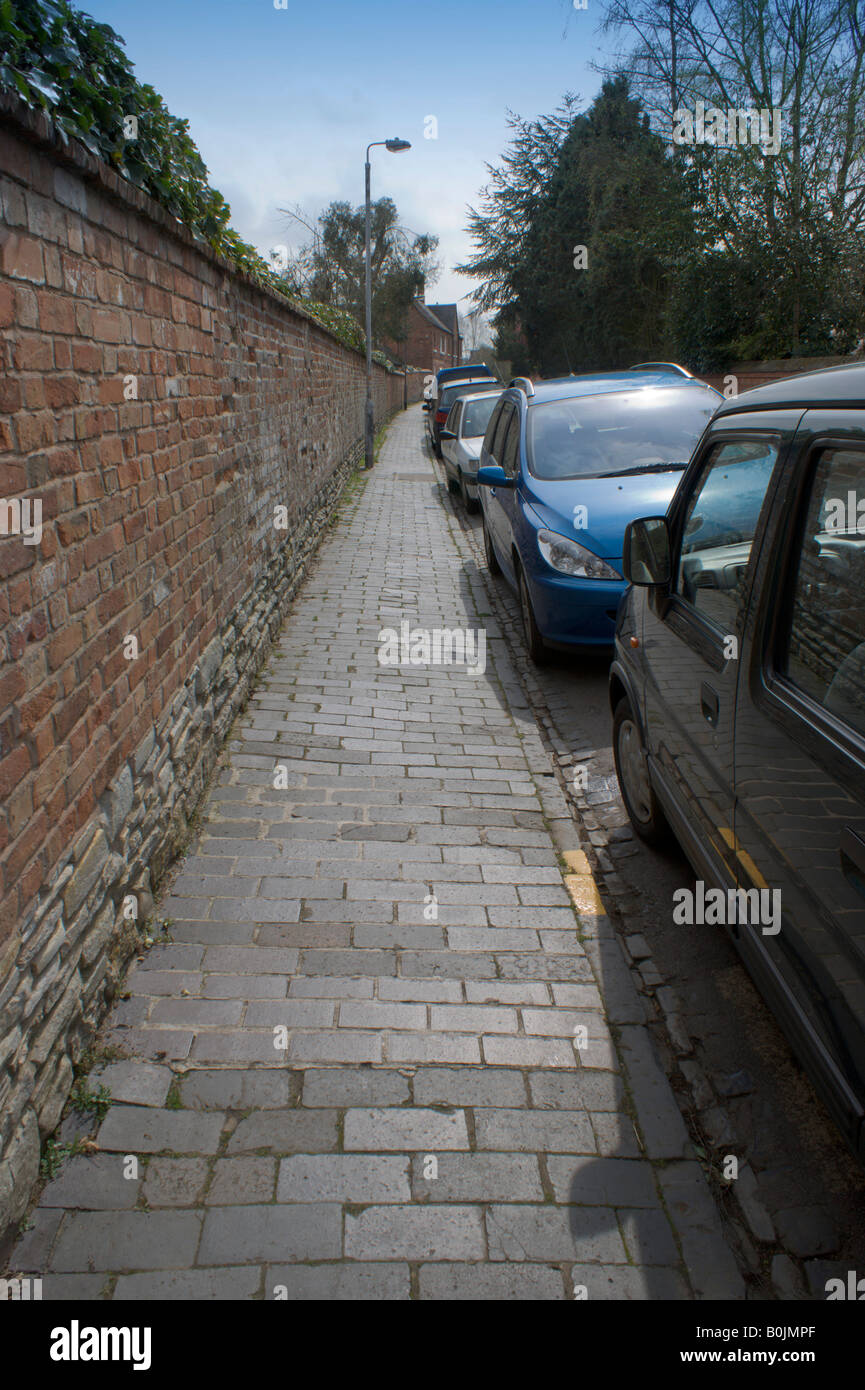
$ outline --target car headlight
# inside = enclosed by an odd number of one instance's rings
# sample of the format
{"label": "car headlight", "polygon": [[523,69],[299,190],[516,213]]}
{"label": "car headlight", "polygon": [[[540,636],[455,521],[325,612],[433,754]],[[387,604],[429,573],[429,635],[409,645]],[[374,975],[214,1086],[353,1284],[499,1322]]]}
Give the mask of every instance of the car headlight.
{"label": "car headlight", "polygon": [[542,528],[537,535],[538,547],[545,561],[556,571],[576,577],[611,580],[621,580],[622,576],[602,559],[586,548],[564,536]]}

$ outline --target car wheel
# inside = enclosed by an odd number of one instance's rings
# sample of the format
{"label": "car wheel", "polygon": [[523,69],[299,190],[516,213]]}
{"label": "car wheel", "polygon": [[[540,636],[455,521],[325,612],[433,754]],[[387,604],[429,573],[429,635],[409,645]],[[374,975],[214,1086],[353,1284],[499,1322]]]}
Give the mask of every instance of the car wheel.
{"label": "car wheel", "polygon": [[549,651],[535,621],[526,579],[522,567],[517,563],[520,602],[525,640],[529,655],[533,663],[537,665],[545,665],[549,659]]}
{"label": "car wheel", "polygon": [[479,507],[478,501],[469,495],[464,475],[460,469],[459,474],[459,489],[462,501],[465,508],[468,513],[474,513],[478,511]]}
{"label": "car wheel", "polygon": [[448,492],[454,495],[460,491],[460,486],[458,480],[452,476],[446,466],[445,470]]}
{"label": "car wheel", "polygon": [[662,845],[670,839],[670,829],[650,782],[643,736],[628,698],[623,696],[616,707],[613,720],[613,748],[616,772],[624,803],[632,824],[640,838],[650,845]]}
{"label": "car wheel", "polygon": [[484,549],[487,567],[491,575],[496,576],[501,575],[501,567],[495,553],[489,532],[485,520],[482,527]]}

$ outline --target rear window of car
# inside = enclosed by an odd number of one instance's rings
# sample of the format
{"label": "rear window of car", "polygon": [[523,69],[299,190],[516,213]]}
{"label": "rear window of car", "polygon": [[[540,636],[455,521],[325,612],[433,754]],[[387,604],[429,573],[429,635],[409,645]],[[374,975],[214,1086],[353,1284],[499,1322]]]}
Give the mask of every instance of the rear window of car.
{"label": "rear window of car", "polygon": [[445,385],[456,380],[494,380],[496,379],[492,373],[486,373],[481,370],[466,372],[465,369],[461,369],[461,376],[451,375],[449,369],[445,369],[445,374],[440,374],[437,378],[440,385]]}
{"label": "rear window of car", "polygon": [[632,391],[613,392],[534,403],[528,412],[527,449],[530,471],[544,480],[612,476],[685,467],[700,436],[722,399],[712,388],[659,386]]}
{"label": "rear window of car", "polygon": [[459,396],[481,391],[485,389],[484,384],[475,382],[463,382],[445,386],[441,391],[439,399],[439,410],[450,406]]}

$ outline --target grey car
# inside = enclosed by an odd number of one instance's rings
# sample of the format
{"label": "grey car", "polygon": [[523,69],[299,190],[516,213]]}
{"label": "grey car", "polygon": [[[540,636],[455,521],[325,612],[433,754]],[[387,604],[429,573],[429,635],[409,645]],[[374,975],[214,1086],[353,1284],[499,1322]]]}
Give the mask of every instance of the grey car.
{"label": "grey car", "polygon": [[473,394],[488,391],[490,386],[488,381],[468,379],[447,383],[441,388],[437,399],[429,401],[426,417],[426,423],[434,454],[441,459],[441,448],[440,433],[447,419],[454,402],[461,396],[469,393]]}
{"label": "grey car", "polygon": [[501,389],[458,397],[451,408],[446,421],[440,432],[441,454],[445,469],[449,490],[460,494],[467,511],[476,512],[479,506],[476,478],[483,438],[493,410],[501,395]]}
{"label": "grey car", "polygon": [[677,889],[673,921],[692,931],[726,927],[853,1149],[865,1162],[865,407],[865,366],[851,365],[784,379],[724,402],[713,417],[665,514],[632,521],[625,538],[623,571],[632,584],[619,607],[610,689],[616,769],[627,811],[637,835],[654,844],[672,829],[698,875],[695,889]]}

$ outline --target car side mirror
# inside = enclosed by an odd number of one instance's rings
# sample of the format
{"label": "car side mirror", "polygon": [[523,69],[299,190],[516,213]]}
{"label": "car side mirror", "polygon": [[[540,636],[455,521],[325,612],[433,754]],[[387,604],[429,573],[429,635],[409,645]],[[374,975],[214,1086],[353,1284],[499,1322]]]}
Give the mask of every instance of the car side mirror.
{"label": "car side mirror", "polygon": [[671,576],[671,558],[669,532],[664,516],[639,519],[632,522],[626,528],[623,549],[623,570],[625,578],[633,585],[651,587],[668,583]]}
{"label": "car side mirror", "polygon": [[513,479],[509,478],[501,467],[497,465],[485,465],[477,470],[476,481],[478,485],[494,488],[498,487],[505,488],[513,487]]}
{"label": "car side mirror", "polygon": [[442,427],[439,432],[440,440],[448,440],[455,439],[456,437],[454,432],[446,428]]}

